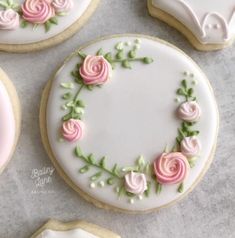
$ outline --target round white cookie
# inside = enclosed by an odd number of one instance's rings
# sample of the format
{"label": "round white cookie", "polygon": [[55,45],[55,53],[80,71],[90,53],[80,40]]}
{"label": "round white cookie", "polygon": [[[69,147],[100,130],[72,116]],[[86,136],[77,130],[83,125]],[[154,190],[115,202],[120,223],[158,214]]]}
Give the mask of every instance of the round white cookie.
{"label": "round white cookie", "polygon": [[184,34],[195,47],[200,50],[215,50],[223,48],[233,43],[235,36],[235,23],[234,10],[235,4],[233,0],[228,0],[224,2],[219,0],[174,0],[170,1],[160,0],[148,0],[148,4],[149,10],[151,15],[160,19],[171,25],[177,29]]}
{"label": "round white cookie", "polygon": [[20,130],[20,123],[21,119],[20,106],[19,100],[14,86],[2,69],[0,67],[0,119],[1,117],[0,124],[0,129],[1,133],[0,138],[0,174],[8,163],[13,153],[19,136]]}
{"label": "round white cookie", "polygon": [[93,224],[82,221],[76,221],[64,223],[56,220],[49,220],[46,224],[41,227],[38,231],[31,236],[31,238],[84,238],[121,238],[118,235],[108,230]]}
{"label": "round white cookie", "polygon": [[87,200],[100,207],[133,213],[151,211],[171,204],[183,197],[192,190],[207,170],[214,154],[218,127],[218,114],[215,99],[208,80],[196,64],[180,50],[171,45],[158,39],[140,35],[121,35],[104,38],[82,47],[71,55],[57,72],[54,78],[48,82],[42,97],[40,119],[42,138],[46,149],[55,166],[64,179]]}
{"label": "round white cookie", "polygon": [[0,50],[11,52],[25,52],[43,49],[60,43],[70,37],[79,30],[93,13],[98,5],[99,0],[54,0],[50,1],[44,0],[22,0],[18,1],[14,0],[2,0],[0,3]]}

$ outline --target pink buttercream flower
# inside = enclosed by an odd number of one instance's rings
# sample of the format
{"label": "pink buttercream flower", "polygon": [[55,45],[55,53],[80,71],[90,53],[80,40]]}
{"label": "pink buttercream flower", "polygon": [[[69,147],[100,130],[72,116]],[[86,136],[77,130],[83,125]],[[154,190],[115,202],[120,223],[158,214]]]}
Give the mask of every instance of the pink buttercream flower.
{"label": "pink buttercream flower", "polygon": [[179,118],[185,121],[190,122],[197,122],[201,115],[201,109],[197,102],[193,101],[189,101],[191,102],[185,102],[180,105],[177,111],[177,114]]}
{"label": "pink buttercream flower", "polygon": [[90,85],[99,85],[104,83],[110,78],[112,70],[110,63],[102,56],[95,56],[87,55],[83,63],[79,70],[80,72],[81,77],[82,77],[85,84]]}
{"label": "pink buttercream flower", "polygon": [[124,176],[125,183],[125,187],[126,191],[130,192],[131,193],[140,195],[144,193],[144,192],[147,188],[147,184],[146,177],[143,173],[130,172]]}
{"label": "pink buttercream flower", "polygon": [[192,137],[185,137],[181,142],[180,147],[181,151],[186,157],[191,158],[199,154],[201,148],[201,144],[198,138],[194,136]]}
{"label": "pink buttercream flower", "polygon": [[72,0],[53,0],[52,3],[52,5],[57,13],[61,13],[70,11],[73,7],[74,5],[74,1]]}
{"label": "pink buttercream flower", "polygon": [[8,9],[0,11],[0,29],[7,30],[12,30],[16,29],[19,25],[19,14],[15,11],[12,9]]}
{"label": "pink buttercream flower", "polygon": [[21,7],[23,15],[22,16],[25,20],[31,23],[38,24],[42,24],[49,20],[51,18],[55,16],[55,11],[51,3],[51,0],[25,0]]}
{"label": "pink buttercream flower", "polygon": [[154,162],[154,172],[156,176],[157,180],[160,184],[176,184],[182,182],[186,177],[188,173],[189,168],[189,164],[187,159],[182,153],[178,152],[174,152],[170,153],[162,153]]}
{"label": "pink buttercream flower", "polygon": [[72,142],[76,141],[82,138],[83,134],[83,131],[84,125],[82,121],[75,119],[70,119],[67,121],[63,122],[63,124],[61,130],[63,138],[64,138],[69,141]]}

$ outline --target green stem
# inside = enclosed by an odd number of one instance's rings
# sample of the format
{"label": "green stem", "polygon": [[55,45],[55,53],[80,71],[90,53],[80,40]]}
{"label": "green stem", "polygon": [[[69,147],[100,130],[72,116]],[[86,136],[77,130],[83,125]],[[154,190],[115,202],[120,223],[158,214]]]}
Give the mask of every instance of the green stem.
{"label": "green stem", "polygon": [[83,161],[90,165],[94,166],[104,171],[114,177],[119,178],[117,179],[122,179],[122,177],[114,173],[110,170],[102,167],[95,163],[91,163],[88,161],[87,160],[85,156],[81,156],[80,158],[84,160]]}
{"label": "green stem", "polygon": [[125,59],[112,59],[111,62],[113,63],[117,63],[122,62],[126,60],[133,62],[134,61],[141,61],[145,58],[127,58]]}
{"label": "green stem", "polygon": [[82,84],[75,95],[73,101],[76,102],[80,93],[84,86],[84,84]]}

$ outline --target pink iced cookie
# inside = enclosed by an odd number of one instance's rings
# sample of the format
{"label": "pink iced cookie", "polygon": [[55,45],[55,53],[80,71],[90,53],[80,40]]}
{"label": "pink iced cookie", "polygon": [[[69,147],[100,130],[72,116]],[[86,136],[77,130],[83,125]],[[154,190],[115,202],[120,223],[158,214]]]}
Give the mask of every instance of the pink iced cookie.
{"label": "pink iced cookie", "polygon": [[0,119],[1,117],[0,124],[0,132],[1,130],[0,139],[0,172],[2,172],[6,165],[9,161],[13,153],[18,137],[19,133],[20,121],[20,109],[19,102],[17,94],[13,85],[10,81],[5,73],[0,69]]}

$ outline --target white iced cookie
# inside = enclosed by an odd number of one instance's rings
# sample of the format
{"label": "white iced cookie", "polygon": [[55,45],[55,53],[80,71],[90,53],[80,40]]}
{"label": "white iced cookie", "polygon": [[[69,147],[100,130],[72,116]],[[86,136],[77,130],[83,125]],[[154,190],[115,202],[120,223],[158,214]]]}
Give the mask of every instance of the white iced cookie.
{"label": "white iced cookie", "polygon": [[101,207],[133,213],[151,211],[173,203],[188,193],[198,182],[209,166],[213,156],[217,136],[218,122],[217,108],[213,93],[206,77],[192,60],[178,49],[157,39],[145,36],[125,35],[102,39],[79,49],[68,58],[52,80],[48,82],[43,95],[41,107],[40,121],[43,142],[48,153],[58,171],[69,184],[86,199]]}
{"label": "white iced cookie", "polygon": [[149,11],[151,15],[160,19],[182,32],[195,47],[200,50],[215,50],[223,48],[233,43],[235,36],[235,19],[234,14],[235,2],[232,0],[223,1],[219,0],[196,0],[198,1],[190,0],[148,0]]}
{"label": "white iced cookie", "polygon": [[6,166],[12,156],[18,139],[20,128],[20,106],[18,97],[15,89],[13,85],[6,74],[5,74],[0,67],[0,133],[0,174]]}
{"label": "white iced cookie", "polygon": [[0,50],[14,52],[26,52],[46,48],[56,44],[58,44],[67,39],[80,29],[81,27],[92,14],[99,2],[99,0],[49,0],[2,0],[0,2]]}
{"label": "white iced cookie", "polygon": [[55,220],[49,220],[46,224],[39,229],[36,233],[31,236],[31,238],[121,238],[118,235],[110,231],[96,225],[92,224],[82,221],[77,221],[65,223]]}

